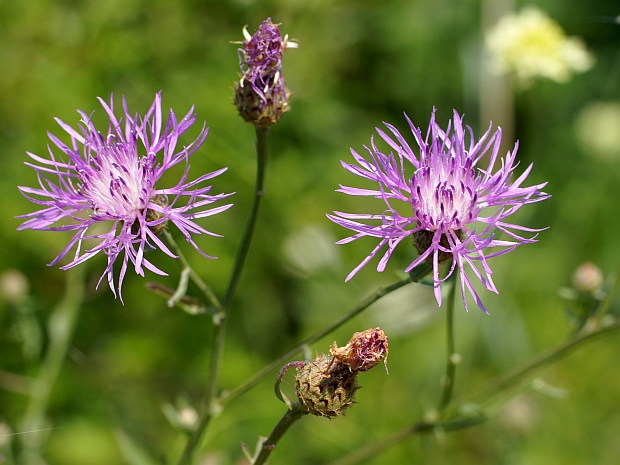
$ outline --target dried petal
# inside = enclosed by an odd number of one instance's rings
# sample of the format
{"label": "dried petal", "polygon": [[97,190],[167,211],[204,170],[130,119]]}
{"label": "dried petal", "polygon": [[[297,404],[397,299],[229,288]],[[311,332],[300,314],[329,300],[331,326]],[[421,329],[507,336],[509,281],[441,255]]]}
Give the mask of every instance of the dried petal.
{"label": "dried petal", "polygon": [[344,347],[338,347],[335,341],[330,351],[333,357],[350,368],[353,371],[365,372],[373,368],[383,360],[387,371],[387,359],[389,351],[388,343],[388,339],[383,330],[378,327],[373,329],[368,329],[362,332],[356,332]]}

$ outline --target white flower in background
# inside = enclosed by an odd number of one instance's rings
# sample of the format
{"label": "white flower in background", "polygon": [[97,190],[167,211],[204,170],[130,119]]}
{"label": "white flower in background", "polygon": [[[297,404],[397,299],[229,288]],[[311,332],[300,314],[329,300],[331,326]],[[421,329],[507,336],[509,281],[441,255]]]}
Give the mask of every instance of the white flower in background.
{"label": "white flower in background", "polygon": [[576,120],[575,124],[576,136],[583,149],[588,153],[592,155],[607,159],[616,159],[620,158],[620,102],[601,101],[592,103],[582,110]]}
{"label": "white flower in background", "polygon": [[567,82],[574,73],[584,72],[592,68],[595,58],[586,48],[582,40],[576,37],[567,37],[560,25],[537,8],[527,7],[518,14],[513,13],[503,16],[494,27],[487,32],[485,39],[485,45],[490,54],[490,65],[493,72],[500,74],[513,74],[520,85],[526,85],[536,78],[545,78],[560,82]]}

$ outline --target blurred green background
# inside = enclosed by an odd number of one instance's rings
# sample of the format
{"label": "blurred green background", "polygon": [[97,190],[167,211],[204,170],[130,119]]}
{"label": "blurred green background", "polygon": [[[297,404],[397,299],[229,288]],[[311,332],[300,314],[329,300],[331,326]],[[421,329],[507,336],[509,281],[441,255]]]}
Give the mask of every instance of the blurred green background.
{"label": "blurred green background", "polygon": [[[343,278],[375,246],[372,240],[338,247],[333,243],[347,233],[324,217],[330,211],[364,211],[359,200],[334,192],[338,185],[357,182],[340,167],[340,159],[349,160],[349,146],[360,151],[383,120],[406,130],[403,111],[424,131],[434,105],[443,126],[456,108],[479,135],[489,124],[506,125],[507,148],[518,138],[521,169],[534,162],[528,185],[547,181],[551,200],[522,209],[515,220],[531,227],[551,227],[540,235],[540,241],[491,262],[500,295],[482,292],[490,317],[473,307],[468,313],[457,307],[457,349],[464,359],[458,369],[456,395],[465,395],[493,376],[562,341],[571,329],[558,289],[569,285],[572,272],[583,261],[593,261],[608,275],[617,267],[619,251],[620,148],[603,152],[583,143],[583,113],[595,103],[620,104],[620,27],[613,19],[620,11],[615,0],[547,0],[533,3],[555,18],[570,35],[580,35],[597,58],[594,68],[564,84],[541,81],[508,97],[515,109],[508,114],[489,111],[481,32],[501,12],[524,4],[467,0],[410,1],[248,0],[107,0],[0,0],[0,194],[5,218],[0,224],[0,273],[18,270],[27,278],[28,296],[17,304],[4,295],[0,303],[0,452],[9,462],[27,446],[27,435],[6,436],[19,431],[30,399],[27,393],[49,346],[47,323],[69,280],[85,280],[86,295],[67,360],[52,391],[45,427],[55,427],[40,439],[45,463],[69,465],[125,463],[118,437],[129,437],[156,458],[176,460],[184,438],[166,419],[161,408],[182,398],[201,399],[208,364],[212,327],[209,317],[167,308],[162,298],[144,290],[146,280],[176,286],[178,265],[160,254],[151,258],[171,276],[127,276],[122,305],[104,284],[94,290],[105,260],[102,255],[67,273],[47,265],[65,245],[70,234],[16,230],[19,216],[36,208],[18,194],[17,185],[35,186],[35,172],[24,165],[26,151],[46,155],[47,131],[62,135],[54,116],[74,126],[79,120],[76,110],[103,113],[95,97],[126,96],[132,112],[145,112],[157,91],[163,90],[163,106],[183,115],[192,104],[211,129],[207,141],[191,159],[193,176],[228,165],[229,171],[213,181],[217,192],[235,191],[234,208],[204,223],[225,238],[198,238],[199,245],[219,260],[205,261],[182,243],[194,266],[220,296],[223,291],[251,201],[255,166],[253,128],[240,119],[231,103],[232,87],[238,75],[237,41],[245,24],[252,33],[268,16],[301,45],[284,56],[285,77],[293,94],[292,109],[273,130],[264,207],[233,310],[221,384],[229,390],[308,335],[327,324],[378,287],[399,280],[399,273],[413,258],[413,249],[402,248],[382,275],[370,264],[346,285]],[[369,464],[548,464],[616,464],[620,456],[617,365],[620,343],[614,335],[589,345],[541,374],[545,381],[565,394],[554,399],[531,393],[518,398],[483,426],[438,437],[414,437],[365,462]],[[430,289],[417,286],[394,293],[312,348],[326,353],[333,339],[343,346],[353,332],[380,325],[390,337],[389,377],[378,369],[362,375],[358,402],[343,419],[303,418],[279,444],[271,464],[324,464],[420,419],[438,401],[445,356],[444,309],[437,309]],[[267,435],[284,412],[269,380],[230,404],[208,431],[201,464],[242,464],[241,441],[253,447],[259,435]],[[620,125],[610,125],[606,135],[620,134]]]}

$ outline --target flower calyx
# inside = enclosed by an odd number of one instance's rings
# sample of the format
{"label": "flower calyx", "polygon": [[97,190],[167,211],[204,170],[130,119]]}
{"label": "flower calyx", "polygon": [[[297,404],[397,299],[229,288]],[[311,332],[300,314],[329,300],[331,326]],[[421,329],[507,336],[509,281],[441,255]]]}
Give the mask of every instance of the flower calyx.
{"label": "flower calyx", "polygon": [[386,362],[389,350],[387,337],[379,327],[356,333],[344,347],[338,347],[335,342],[330,350],[330,355],[318,354],[313,361],[303,362],[292,362],[285,366],[281,372],[279,381],[287,369],[293,366],[297,369],[296,378],[296,395],[301,405],[311,414],[330,418],[342,415],[351,406],[355,403],[355,393],[360,387],[357,381],[357,377],[360,372],[368,371],[382,361]]}

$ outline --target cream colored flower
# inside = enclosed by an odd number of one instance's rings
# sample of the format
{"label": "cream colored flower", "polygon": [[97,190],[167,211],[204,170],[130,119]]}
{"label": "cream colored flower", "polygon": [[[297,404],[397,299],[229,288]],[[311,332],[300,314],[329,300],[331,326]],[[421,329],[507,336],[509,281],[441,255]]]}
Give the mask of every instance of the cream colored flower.
{"label": "cream colored flower", "polygon": [[527,7],[518,14],[511,13],[501,18],[498,22],[486,35],[485,44],[490,54],[490,64],[492,71],[501,74],[514,74],[519,84],[527,84],[537,77],[545,78],[560,82],[567,82],[574,73],[585,72],[594,65],[594,57],[586,48],[584,43],[578,37],[568,37],[557,23],[537,8]]}

